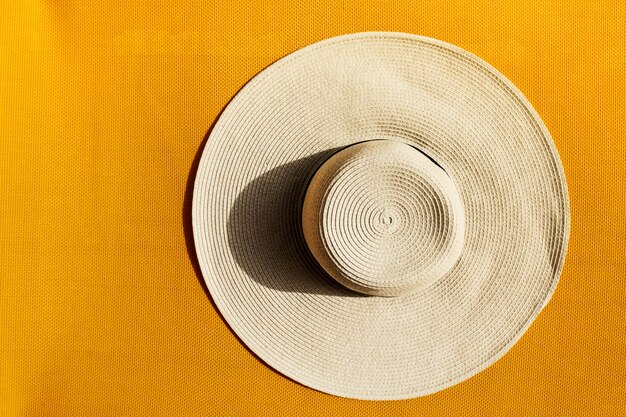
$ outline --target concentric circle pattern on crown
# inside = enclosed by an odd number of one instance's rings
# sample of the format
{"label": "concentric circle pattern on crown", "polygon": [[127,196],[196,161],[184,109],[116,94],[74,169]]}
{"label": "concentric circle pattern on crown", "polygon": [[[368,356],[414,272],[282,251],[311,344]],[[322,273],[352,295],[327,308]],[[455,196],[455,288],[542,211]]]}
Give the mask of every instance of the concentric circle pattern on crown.
{"label": "concentric circle pattern on crown", "polygon": [[446,172],[418,150],[402,142],[390,140],[376,140],[353,145],[334,154],[316,173],[307,190],[303,208],[303,230],[309,249],[325,271],[342,285],[365,294],[384,296],[397,296],[411,293],[442,278],[455,264],[461,253],[465,224],[463,206],[455,186]]}

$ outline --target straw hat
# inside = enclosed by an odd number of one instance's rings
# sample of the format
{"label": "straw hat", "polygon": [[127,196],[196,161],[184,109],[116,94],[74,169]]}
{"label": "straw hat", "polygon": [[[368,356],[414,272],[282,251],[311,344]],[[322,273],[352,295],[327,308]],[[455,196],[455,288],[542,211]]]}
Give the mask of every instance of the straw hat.
{"label": "straw hat", "polygon": [[200,266],[207,286],[222,315],[241,340],[266,363],[295,381],[330,394],[361,399],[400,399],[427,395],[467,379],[499,359],[522,335],[554,293],[564,260],[569,233],[569,205],[563,169],[550,135],[534,109],[514,85],[490,65],[458,47],[429,38],[399,33],[360,33],[325,40],[290,54],[255,76],[233,99],[217,121],[205,146],[196,177],[192,209],[194,237]]}

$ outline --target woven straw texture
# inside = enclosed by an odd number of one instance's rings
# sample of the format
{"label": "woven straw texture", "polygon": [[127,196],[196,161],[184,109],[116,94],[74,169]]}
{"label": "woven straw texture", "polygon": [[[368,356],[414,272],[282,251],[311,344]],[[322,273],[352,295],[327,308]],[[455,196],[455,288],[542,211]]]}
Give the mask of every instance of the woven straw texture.
{"label": "woven straw texture", "polygon": [[453,182],[444,170],[415,148],[401,142],[388,140],[365,142],[350,146],[334,155],[319,168],[307,188],[302,210],[303,234],[308,247],[317,261],[331,277],[343,285],[356,291],[370,295],[393,296],[408,294],[433,283],[447,273],[457,261],[462,249],[464,232],[464,216],[462,203]]}
{"label": "woven straw texture", "polygon": [[[225,319],[248,347],[271,366],[302,384],[333,394],[360,399],[402,399],[430,394],[470,377],[502,356],[521,336],[553,294],[563,264],[569,233],[569,205],[564,175],[553,142],[536,112],[519,91],[491,66],[459,48],[433,39],[398,33],[361,33],[326,40],[291,54],[264,70],[242,89],[223,112],[210,135],[200,161],[194,189],[193,220],[196,249],[206,284]],[[363,297],[329,282],[310,257],[301,235],[300,218],[308,181],[327,158],[346,146],[378,139],[401,142],[421,150],[444,169],[459,194],[465,231],[460,255],[448,273],[439,272],[436,283],[400,297]],[[377,265],[358,263],[359,243],[343,243],[329,254],[352,247],[352,251],[336,259],[348,276],[352,271],[358,284],[379,290]],[[369,185],[385,194],[384,184],[376,186],[369,175],[359,175],[353,188],[341,181],[328,186],[328,194],[348,192],[348,197],[329,197],[330,212],[359,201],[360,181],[369,180]],[[433,208],[423,210],[431,216],[408,214],[412,221],[400,226],[412,236],[411,227],[423,217],[453,230],[459,226]],[[359,209],[344,209],[345,215],[329,215],[334,224],[324,230],[339,235],[351,216],[364,217]],[[369,154],[391,155],[392,172],[414,172],[398,168],[404,162],[391,151],[375,147]],[[421,247],[405,239],[402,256],[419,256]],[[442,233],[425,232],[427,242],[440,235],[448,242],[460,242]],[[390,193],[411,200],[412,189],[404,183],[404,191]],[[421,205],[412,197],[413,202],[395,205],[402,210]],[[442,201],[425,191],[417,192],[425,200]],[[337,243],[356,235],[354,229],[345,237],[327,238]],[[433,257],[445,264],[450,254],[440,253]],[[439,211],[452,211],[452,203],[440,205]],[[433,187],[437,177],[430,175],[425,183]],[[356,165],[369,157],[361,155]],[[407,259],[399,267],[413,264]],[[383,210],[395,207],[382,203]],[[426,248],[439,249],[432,242]]]}

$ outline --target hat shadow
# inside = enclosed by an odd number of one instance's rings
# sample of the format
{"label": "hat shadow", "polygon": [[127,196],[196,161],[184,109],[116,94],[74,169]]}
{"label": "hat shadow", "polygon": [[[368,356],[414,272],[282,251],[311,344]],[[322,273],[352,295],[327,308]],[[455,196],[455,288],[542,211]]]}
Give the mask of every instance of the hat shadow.
{"label": "hat shadow", "polygon": [[[345,288],[332,279],[317,263],[308,249],[302,232],[301,219],[302,204],[307,187],[313,175],[322,163],[343,147],[336,147],[302,158],[274,168],[251,180],[238,195],[229,213],[226,227],[229,250],[233,258],[249,278],[266,287],[277,291],[329,295],[345,297],[363,297],[367,296]],[[193,190],[199,164],[204,148],[212,130],[219,117],[215,121],[205,135],[193,160],[186,183],[183,212],[183,224],[186,248],[197,278],[207,296],[216,307],[204,280],[198,260],[193,236],[192,215]]]}
{"label": "hat shadow", "polygon": [[362,297],[363,295],[347,289],[328,276],[315,260],[307,247],[302,230],[302,206],[307,187],[313,175],[322,163],[342,147],[330,149],[275,167],[249,182],[237,197],[229,213],[227,231],[230,252],[240,267],[246,272],[247,276],[266,287],[278,291],[330,295],[348,297]]}

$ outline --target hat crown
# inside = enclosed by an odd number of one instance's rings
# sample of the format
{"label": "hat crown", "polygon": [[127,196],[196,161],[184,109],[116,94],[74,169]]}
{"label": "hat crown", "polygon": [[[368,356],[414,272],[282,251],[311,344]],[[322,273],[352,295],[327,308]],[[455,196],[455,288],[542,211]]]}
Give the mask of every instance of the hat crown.
{"label": "hat crown", "polygon": [[305,195],[302,217],[304,237],[311,252],[322,268],[339,283],[353,290],[370,295],[397,296],[409,294],[432,284],[447,274],[460,257],[465,229],[464,211],[461,199],[454,183],[446,171],[421,151],[403,142],[392,140],[375,140],[360,143],[347,147],[331,156],[315,173]]}

